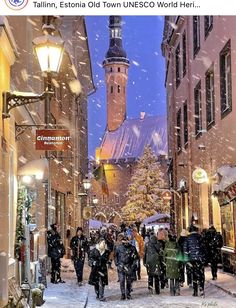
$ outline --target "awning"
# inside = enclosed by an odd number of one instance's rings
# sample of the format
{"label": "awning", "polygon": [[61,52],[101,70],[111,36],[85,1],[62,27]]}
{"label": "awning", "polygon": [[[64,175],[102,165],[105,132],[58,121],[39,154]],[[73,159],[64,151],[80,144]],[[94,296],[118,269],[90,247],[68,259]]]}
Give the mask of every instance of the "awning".
{"label": "awning", "polygon": [[236,182],[236,167],[226,166],[228,165],[224,166],[223,166],[217,169],[217,173],[219,177],[219,180],[217,184],[213,184],[213,192],[217,193],[221,191],[222,192],[226,191],[227,189],[228,188]]}
{"label": "awning", "polygon": [[89,229],[99,229],[103,226],[102,222],[97,220],[91,219],[89,219]]}
{"label": "awning", "polygon": [[45,158],[41,159],[39,159],[30,161],[25,164],[25,165],[18,169],[18,173],[16,173],[20,176],[24,176],[26,175],[40,177],[41,179],[45,178],[43,179],[47,178],[48,174],[48,160]]}

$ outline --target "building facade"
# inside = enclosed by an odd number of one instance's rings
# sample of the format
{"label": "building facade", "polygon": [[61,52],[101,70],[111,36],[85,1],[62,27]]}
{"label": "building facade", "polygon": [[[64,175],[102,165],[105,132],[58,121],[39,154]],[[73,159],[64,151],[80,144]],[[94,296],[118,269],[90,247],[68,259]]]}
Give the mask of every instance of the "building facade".
{"label": "building facade", "polygon": [[[50,128],[54,129],[58,128],[69,129],[71,137],[71,146],[68,150],[61,152],[50,152],[50,156],[45,159],[45,152],[35,150],[35,136],[36,130],[45,124],[44,101],[12,109],[9,119],[3,119],[1,110],[1,136],[2,140],[1,157],[1,184],[0,233],[3,238],[0,245],[1,261],[0,285],[2,297],[1,304],[5,304],[8,298],[6,280],[11,279],[21,282],[19,273],[20,269],[15,253],[16,229],[17,220],[19,220],[17,213],[19,202],[19,194],[24,175],[33,176],[32,183],[23,184],[33,202],[29,211],[31,218],[29,226],[30,238],[29,246],[30,250],[30,261],[37,261],[47,254],[45,239],[45,233],[51,223],[59,223],[62,238],[67,248],[67,241],[82,220],[81,211],[81,201],[78,196],[79,187],[88,170],[87,135],[87,97],[94,89],[85,21],[82,16],[68,16],[70,17],[53,18],[49,21],[55,25],[57,35],[61,36],[65,43],[65,47],[60,72],[52,78],[53,96],[50,103]],[[2,93],[6,91],[14,91],[42,93],[45,86],[43,77],[33,50],[32,39],[42,35],[42,27],[45,22],[45,18],[38,16],[13,16],[2,18],[0,23],[1,39],[1,49],[0,64],[1,68],[0,91],[0,101],[2,107]],[[42,172],[44,176],[38,181],[34,170]],[[31,273],[32,282],[35,282],[34,269]],[[50,182],[50,195],[46,192]],[[25,129],[24,125],[32,126]],[[2,236],[6,233],[10,236]]]}
{"label": "building facade", "polygon": [[[193,220],[197,220],[202,230],[212,224],[222,233],[224,240],[224,246],[222,250],[225,270],[235,271],[235,250],[236,246],[235,237],[235,205],[233,189],[234,185],[234,168],[236,157],[235,147],[236,129],[234,122],[235,114],[234,89],[235,73],[235,56],[234,52],[236,41],[234,30],[236,23],[235,17],[209,16],[174,16],[165,18],[164,33],[162,45],[163,56],[166,60],[166,79],[169,153],[169,179],[170,187],[174,190],[172,207],[175,224],[178,233],[189,225]],[[195,170],[201,178],[205,170],[207,178],[201,183],[192,176]]]}

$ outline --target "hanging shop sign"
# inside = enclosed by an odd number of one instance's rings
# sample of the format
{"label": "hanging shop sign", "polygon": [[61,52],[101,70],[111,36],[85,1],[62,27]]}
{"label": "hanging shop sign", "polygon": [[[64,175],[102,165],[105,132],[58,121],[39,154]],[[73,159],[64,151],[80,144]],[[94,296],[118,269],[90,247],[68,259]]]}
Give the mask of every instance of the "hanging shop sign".
{"label": "hanging shop sign", "polygon": [[88,206],[87,206],[83,208],[83,219],[88,220],[92,218],[92,208]]}
{"label": "hanging shop sign", "polygon": [[61,129],[43,129],[39,130],[36,130],[36,150],[53,151],[64,151],[69,149],[71,145],[70,144],[71,139],[70,132],[69,130]]}
{"label": "hanging shop sign", "polygon": [[208,177],[206,171],[204,169],[200,168],[196,168],[193,172],[192,174],[192,178],[195,183],[200,184],[206,183],[208,181]]}
{"label": "hanging shop sign", "polygon": [[167,202],[168,202],[172,199],[172,195],[170,191],[168,190],[166,190],[162,192],[162,199]]}

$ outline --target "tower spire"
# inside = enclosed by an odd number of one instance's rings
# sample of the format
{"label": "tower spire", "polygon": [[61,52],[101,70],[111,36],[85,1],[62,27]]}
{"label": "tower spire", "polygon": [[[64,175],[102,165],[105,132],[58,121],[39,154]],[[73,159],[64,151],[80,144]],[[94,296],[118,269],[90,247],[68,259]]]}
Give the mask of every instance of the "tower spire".
{"label": "tower spire", "polygon": [[103,62],[103,66],[105,70],[107,91],[107,127],[109,131],[113,131],[117,129],[123,123],[126,118],[126,86],[128,77],[128,73],[129,61],[127,58],[127,56],[122,44],[122,20],[121,16],[109,16],[109,30],[110,34],[109,43],[109,48],[106,54],[105,58]]}

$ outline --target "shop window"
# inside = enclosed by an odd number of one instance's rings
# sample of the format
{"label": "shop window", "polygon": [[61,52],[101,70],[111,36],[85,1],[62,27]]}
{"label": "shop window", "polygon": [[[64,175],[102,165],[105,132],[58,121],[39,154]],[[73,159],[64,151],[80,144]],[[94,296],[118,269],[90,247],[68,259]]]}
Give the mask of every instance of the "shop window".
{"label": "shop window", "polygon": [[222,233],[224,246],[230,247],[231,248],[235,248],[235,240],[234,225],[234,221],[233,216],[234,218],[234,213],[233,208],[234,202],[230,202],[229,204],[221,206],[221,210],[222,228]]}
{"label": "shop window", "polygon": [[213,16],[204,16],[204,22],[205,38],[206,38],[212,29],[213,27]]}
{"label": "shop window", "polygon": [[178,45],[175,52],[175,62],[176,78],[176,89],[179,86],[180,82],[180,44],[178,44]]}
{"label": "shop window", "polygon": [[181,150],[181,108],[180,108],[177,114],[177,128],[176,126],[177,132],[177,151],[180,152]]}
{"label": "shop window", "polygon": [[214,75],[213,68],[206,73],[205,81],[206,83],[206,114],[207,124],[207,128],[209,128],[214,124],[215,116],[215,110],[214,91]]}
{"label": "shop window", "polygon": [[232,91],[231,70],[231,44],[229,40],[228,42],[221,52],[220,55],[220,80],[221,100],[221,114],[224,115],[231,111],[232,105]]}
{"label": "shop window", "polygon": [[102,204],[105,205],[107,204],[107,196],[103,194],[102,197]]}
{"label": "shop window", "polygon": [[193,16],[193,47],[194,57],[197,54],[200,48],[200,16]]}
{"label": "shop window", "polygon": [[184,145],[186,146],[188,143],[188,114],[187,103],[186,101],[183,107],[183,114],[184,130]]}
{"label": "shop window", "polygon": [[115,195],[115,203],[118,204],[120,203],[120,199],[119,195]]}
{"label": "shop window", "polygon": [[182,38],[182,63],[183,61],[182,66],[182,76],[184,77],[186,73],[187,56],[186,38],[186,32],[184,32]]}
{"label": "shop window", "polygon": [[202,118],[201,101],[201,82],[199,82],[195,88],[194,91],[194,97],[195,113],[194,118],[195,116],[195,133],[196,137],[198,137],[202,131]]}

